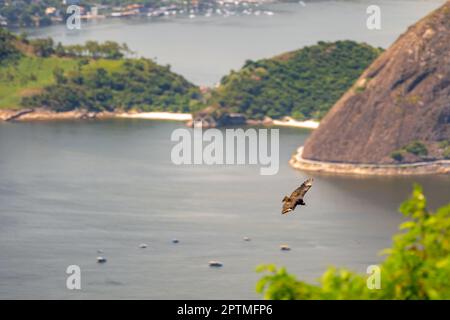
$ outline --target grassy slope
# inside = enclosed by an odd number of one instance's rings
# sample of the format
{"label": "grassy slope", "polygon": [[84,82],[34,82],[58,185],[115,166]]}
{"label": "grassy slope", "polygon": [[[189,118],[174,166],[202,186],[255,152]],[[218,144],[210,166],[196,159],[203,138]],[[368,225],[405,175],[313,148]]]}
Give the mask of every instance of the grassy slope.
{"label": "grassy slope", "polygon": [[[57,68],[63,69],[66,73],[78,68],[76,59],[52,57],[46,58],[23,56],[16,63],[5,66],[0,66],[0,109],[20,109],[24,107],[19,104],[23,96],[27,96],[41,92],[44,87],[55,83],[53,72]],[[120,60],[112,60],[100,59],[98,60],[91,60],[89,64],[83,67],[83,73],[91,73],[98,68],[102,68],[110,72],[118,71],[124,62]]]}
{"label": "grassy slope", "polygon": [[148,59],[113,59],[109,56],[97,59],[92,57],[112,48],[108,47],[98,47],[95,52],[89,51],[89,55],[84,57],[69,57],[69,54],[51,48],[52,43],[42,42],[38,43],[20,39],[0,27],[0,109],[19,109],[27,107],[46,107],[56,111],[66,111],[78,108],[85,108],[91,111],[111,111],[118,108],[129,110],[186,112],[201,108],[201,95],[197,87],[190,83],[181,76],[174,73],[166,66],[161,66]]}
{"label": "grassy slope", "polygon": [[100,68],[102,68],[109,72],[109,73],[122,71],[121,70],[121,68],[124,62],[124,60],[116,60],[101,59],[97,60],[90,60],[89,64],[83,67],[83,73],[87,75],[88,74],[94,73],[94,71]]}
{"label": "grassy slope", "polygon": [[46,86],[54,83],[54,78],[53,73],[54,69],[58,67],[66,71],[74,70],[77,65],[76,60],[53,57],[47,58],[24,56],[19,59],[16,63],[4,66],[0,66],[0,109],[16,109],[23,108],[20,103],[22,97],[36,93]]}

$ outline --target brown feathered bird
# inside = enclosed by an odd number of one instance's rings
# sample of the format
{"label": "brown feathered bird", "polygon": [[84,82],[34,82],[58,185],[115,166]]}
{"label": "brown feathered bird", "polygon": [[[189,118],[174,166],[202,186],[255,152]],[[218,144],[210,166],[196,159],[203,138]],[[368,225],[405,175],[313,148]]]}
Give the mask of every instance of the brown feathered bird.
{"label": "brown feathered bird", "polygon": [[291,197],[285,196],[282,201],[283,202],[282,213],[282,214],[286,214],[292,211],[296,208],[297,205],[306,205],[306,204],[303,199],[307,191],[311,188],[313,180],[312,178],[309,178],[299,187],[289,196]]}

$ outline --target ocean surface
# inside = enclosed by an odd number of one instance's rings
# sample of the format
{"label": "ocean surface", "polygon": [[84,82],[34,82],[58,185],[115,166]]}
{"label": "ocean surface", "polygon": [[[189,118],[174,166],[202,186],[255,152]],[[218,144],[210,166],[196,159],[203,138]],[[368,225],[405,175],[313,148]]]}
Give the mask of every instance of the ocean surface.
{"label": "ocean surface", "polygon": [[[67,44],[83,43],[88,40],[125,42],[137,55],[155,59],[162,64],[170,64],[173,71],[181,74],[198,85],[214,85],[232,69],[239,70],[247,59],[258,59],[271,57],[287,51],[293,50],[322,41],[349,40],[359,41],[386,48],[413,23],[444,3],[444,0],[351,0],[327,1],[315,0],[302,5],[297,3],[265,5],[261,8],[273,11],[273,16],[262,15],[256,16],[234,16],[226,17],[214,15],[210,17],[199,16],[193,20],[185,17],[153,19],[146,18],[100,20],[96,22],[82,24],[81,30],[69,30],[63,25],[57,25],[35,30],[27,30],[30,36],[37,37],[51,36],[54,40]],[[366,10],[368,6],[376,4],[381,8],[381,30],[368,30],[366,26],[367,15]]]}
{"label": "ocean surface", "polygon": [[[0,123],[0,298],[85,299],[124,298],[149,299],[172,298],[178,299],[215,298],[239,299],[256,298],[255,285],[259,276],[254,268],[261,263],[275,263],[286,268],[301,279],[315,281],[329,265],[343,266],[364,274],[368,265],[379,263],[383,259],[377,252],[388,246],[402,218],[397,209],[401,201],[410,193],[413,181],[423,184],[433,209],[449,201],[450,176],[437,176],[402,178],[367,178],[314,175],[314,185],[305,198],[307,205],[286,216],[281,216],[281,198],[292,191],[309,175],[292,169],[288,164],[289,157],[308,135],[306,130],[280,127],[280,170],[276,176],[260,176],[258,166],[175,166],[170,159],[171,148],[176,144],[169,140],[173,130],[184,126],[179,123],[142,120],[117,120],[113,121],[90,121],[15,123]],[[82,291],[66,290],[66,268],[70,265],[80,265]],[[209,260],[220,260],[224,265],[219,270],[208,267]],[[293,250],[283,253],[278,247],[287,243]],[[98,264],[95,258],[100,255],[108,259],[106,264]],[[141,243],[149,245],[145,250],[138,247]],[[251,237],[251,242],[243,242],[243,237]],[[179,240],[178,244],[171,243],[174,238]]]}

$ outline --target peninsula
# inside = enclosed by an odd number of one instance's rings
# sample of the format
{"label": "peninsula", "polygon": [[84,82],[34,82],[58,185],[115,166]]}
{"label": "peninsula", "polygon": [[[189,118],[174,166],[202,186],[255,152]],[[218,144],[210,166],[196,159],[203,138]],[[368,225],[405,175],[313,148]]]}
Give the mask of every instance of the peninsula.
{"label": "peninsula", "polygon": [[291,164],[297,169],[330,172],[368,174],[435,173],[450,172],[450,102],[450,2],[446,2],[443,6],[412,26],[360,76],[353,87],[346,92],[323,119],[318,129],[313,132],[304,145],[291,160]]}
{"label": "peninsula", "polygon": [[53,42],[52,38],[31,40],[11,33],[0,27],[0,120],[11,121],[86,119],[125,118],[187,121],[189,125],[197,124],[207,127],[234,125],[264,125],[289,126],[310,129],[317,128],[319,121],[343,92],[348,89],[364,70],[382,51],[365,44],[348,41],[323,42],[272,58],[246,62],[243,68],[224,77],[216,88],[200,88],[170,70],[170,66],[162,66],[149,59],[137,58],[126,45],[108,41],[104,43],[89,41],[82,45],[67,46]]}

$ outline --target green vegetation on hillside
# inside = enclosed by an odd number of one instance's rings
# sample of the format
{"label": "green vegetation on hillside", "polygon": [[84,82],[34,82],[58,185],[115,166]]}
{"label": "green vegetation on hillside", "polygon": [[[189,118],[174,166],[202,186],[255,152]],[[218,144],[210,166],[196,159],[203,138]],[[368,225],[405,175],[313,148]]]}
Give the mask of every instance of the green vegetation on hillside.
{"label": "green vegetation on hillside", "polygon": [[126,59],[132,53],[126,45],[110,41],[103,43],[89,41],[82,45],[64,46],[60,43],[55,44],[51,38],[30,40],[23,36],[18,37],[0,28],[0,40],[2,44],[0,64],[0,108],[47,107],[56,111],[66,111],[78,108],[94,111],[132,110],[151,111],[195,112],[209,106],[213,117],[218,118],[230,112],[242,113],[250,119],[261,119],[267,116],[274,118],[289,116],[299,119],[321,118],[338,99],[353,83],[367,66],[382,52],[365,44],[346,41],[319,44],[275,57],[258,61],[247,61],[243,69],[224,77],[219,87],[203,97],[198,88],[180,76],[171,72],[169,67],[159,65],[148,59]]}
{"label": "green vegetation on hillside", "polygon": [[0,27],[0,66],[5,64],[5,62],[10,62],[11,59],[17,58],[21,55],[17,48],[13,45],[13,41],[15,40],[15,37],[4,29]]}
{"label": "green vegetation on hillside", "polygon": [[126,44],[122,44],[112,41],[105,41],[103,44],[96,41],[87,41],[85,44],[69,45],[64,46],[60,43],[55,44],[52,38],[41,38],[32,40],[22,39],[26,44],[30,45],[35,55],[42,57],[48,57],[54,55],[61,57],[83,57],[95,59],[105,58],[106,59],[121,59],[128,55],[133,53]]}
{"label": "green vegetation on hillside", "polygon": [[399,228],[402,232],[393,237],[393,248],[384,250],[388,257],[380,266],[380,289],[369,289],[367,283],[373,284],[367,275],[363,276],[345,269],[329,268],[321,277],[319,285],[310,284],[299,280],[283,268],[279,269],[272,265],[259,266],[258,271],[268,273],[260,279],[257,285],[257,292],[262,293],[265,299],[419,299],[450,299],[450,203],[442,207],[435,212],[431,212],[426,208],[427,203],[421,187],[416,185],[410,198],[401,205],[400,210],[410,220],[401,224]]}
{"label": "green vegetation on hillside", "polygon": [[398,150],[393,151],[391,154],[391,158],[397,161],[401,161],[403,160],[406,153],[409,153],[416,156],[423,157],[427,156],[428,154],[428,150],[426,146],[423,142],[415,140],[404,146]]}
{"label": "green vegetation on hillside", "polygon": [[77,64],[75,60],[55,57],[44,58],[23,56],[17,62],[2,66],[0,66],[0,108],[7,108],[12,109],[21,108],[21,102],[22,98],[41,92],[44,87],[54,83],[54,71],[59,68],[65,71],[74,70]]}
{"label": "green vegetation on hillside", "polygon": [[56,111],[66,111],[81,108],[91,111],[113,111],[117,109],[124,110],[157,111],[190,112],[199,102],[200,95],[198,89],[180,76],[172,73],[168,67],[158,65],[149,59],[140,59],[114,60],[78,60],[78,69],[66,73],[57,68],[54,73],[57,82],[49,86],[40,94],[24,98],[22,102],[23,106],[44,106]]}
{"label": "green vegetation on hillside", "polygon": [[320,120],[345,91],[349,89],[361,74],[382,51],[365,44],[359,44],[352,41],[338,41],[333,43],[320,42],[316,45],[304,48],[269,59],[265,59],[257,61],[247,61],[241,70],[230,74],[222,79],[220,86],[212,94],[207,104],[215,107],[216,113],[236,112],[245,114],[248,118],[260,119],[266,116],[277,118],[289,115],[299,120],[314,118]]}
{"label": "green vegetation on hillside", "polygon": [[444,159],[450,159],[450,147],[446,147],[443,152],[443,155]]}
{"label": "green vegetation on hillside", "polygon": [[148,59],[128,59],[124,58],[130,51],[127,46],[108,41],[102,44],[91,40],[84,45],[64,46],[60,44],[55,45],[51,39],[42,39],[30,40],[18,37],[0,28],[1,53],[0,66],[0,108],[46,107],[56,111],[68,111],[78,108],[90,111],[104,111],[123,110],[191,112],[199,108],[201,95],[198,88],[180,76],[173,73],[168,66],[161,66]]}
{"label": "green vegetation on hillside", "polygon": [[405,146],[404,149],[408,152],[418,156],[426,156],[428,153],[428,151],[424,143],[423,143],[419,141],[412,141],[412,142]]}
{"label": "green vegetation on hillside", "polygon": [[439,148],[442,149],[442,154],[445,160],[446,159],[450,159],[450,140],[444,140],[439,143]]}

